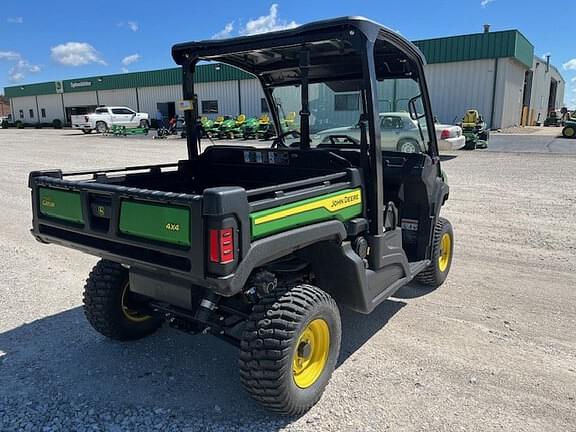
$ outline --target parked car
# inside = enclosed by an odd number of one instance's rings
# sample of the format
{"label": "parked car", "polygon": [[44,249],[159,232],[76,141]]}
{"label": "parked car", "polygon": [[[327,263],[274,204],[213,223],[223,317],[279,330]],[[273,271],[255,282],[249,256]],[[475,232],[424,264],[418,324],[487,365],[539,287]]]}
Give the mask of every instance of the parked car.
{"label": "parked car", "polygon": [[439,150],[458,150],[464,148],[466,144],[466,137],[463,135],[461,126],[454,125],[436,124],[435,125],[436,134]]}
{"label": "parked car", "polygon": [[[387,112],[385,113],[380,113],[380,128],[382,149],[387,150],[394,150],[406,153],[423,152],[421,135],[418,126],[418,121],[412,119],[408,112]],[[355,126],[336,128],[324,130],[316,133],[313,137],[313,143],[320,145],[332,143],[359,142],[360,138],[360,129],[358,125]],[[458,126],[436,124],[435,126],[439,147],[441,150],[459,149],[465,146],[465,139],[462,135],[462,129]]]}
{"label": "parked car", "polygon": [[80,129],[85,133],[90,133],[94,130],[99,133],[103,133],[115,125],[130,127],[138,127],[149,128],[149,117],[148,113],[138,113],[128,107],[118,106],[116,107],[97,107],[94,113],[85,115],[76,115],[71,117],[72,128],[76,129]]}

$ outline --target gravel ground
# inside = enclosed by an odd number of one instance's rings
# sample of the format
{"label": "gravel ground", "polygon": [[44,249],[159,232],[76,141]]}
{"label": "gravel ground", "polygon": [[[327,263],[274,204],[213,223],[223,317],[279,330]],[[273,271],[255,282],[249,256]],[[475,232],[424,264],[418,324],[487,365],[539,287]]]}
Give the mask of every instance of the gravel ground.
{"label": "gravel ground", "polygon": [[258,408],[243,392],[237,374],[237,350],[212,337],[192,337],[167,329],[139,342],[123,344],[106,340],[89,327],[80,308],[83,282],[96,259],[72,250],[36,243],[29,234],[30,212],[27,172],[42,168],[90,168],[171,161],[185,156],[184,141],[108,138],[48,130],[1,130],[0,228],[0,430],[51,431],[59,430],[314,431],[323,430],[346,431],[576,431],[576,227],[575,156],[549,154],[462,152],[443,162],[451,185],[451,198],[442,212],[455,226],[456,248],[451,276],[441,288],[431,293],[416,285],[407,286],[368,317],[343,310],[343,347],[339,365],[320,403],[301,418],[278,418]]}

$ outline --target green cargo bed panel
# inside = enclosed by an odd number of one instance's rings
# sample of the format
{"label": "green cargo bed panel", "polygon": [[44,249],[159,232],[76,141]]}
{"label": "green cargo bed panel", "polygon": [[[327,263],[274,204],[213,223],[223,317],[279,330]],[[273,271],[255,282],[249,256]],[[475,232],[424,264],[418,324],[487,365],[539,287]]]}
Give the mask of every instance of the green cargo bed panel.
{"label": "green cargo bed panel", "polygon": [[190,210],[185,207],[148,203],[140,201],[122,201],[121,206],[119,229],[121,233],[146,239],[183,246],[190,246]]}
{"label": "green cargo bed panel", "polygon": [[297,227],[332,219],[346,221],[362,214],[362,193],[360,189],[346,189],[341,191],[308,199],[262,211],[255,212],[250,215],[252,236],[255,239],[281,232]]}
{"label": "green cargo bed panel", "polygon": [[42,215],[61,220],[78,224],[84,224],[83,214],[80,193],[78,192],[46,188],[41,187],[38,191],[39,197],[39,208]]}

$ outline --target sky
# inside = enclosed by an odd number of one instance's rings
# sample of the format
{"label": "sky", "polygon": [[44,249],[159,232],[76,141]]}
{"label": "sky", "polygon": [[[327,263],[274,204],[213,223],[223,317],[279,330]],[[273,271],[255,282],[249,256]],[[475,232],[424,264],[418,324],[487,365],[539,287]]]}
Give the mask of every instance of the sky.
{"label": "sky", "polygon": [[0,93],[5,86],[135,71],[152,70],[175,66],[170,55],[171,46],[178,42],[251,34],[290,27],[316,20],[347,15],[362,15],[386,25],[412,40],[481,32],[483,23],[491,24],[493,30],[519,29],[535,46],[535,55],[551,54],[551,61],[562,73],[567,83],[565,103],[576,109],[576,48],[572,29],[576,22],[576,1],[554,3],[553,9],[540,2],[532,4],[523,0],[449,0],[421,1],[355,0],[227,1],[210,2],[191,0],[170,3],[143,1],[133,2],[100,0],[84,2],[61,0],[58,4],[36,0],[31,2],[4,2],[0,11]]}

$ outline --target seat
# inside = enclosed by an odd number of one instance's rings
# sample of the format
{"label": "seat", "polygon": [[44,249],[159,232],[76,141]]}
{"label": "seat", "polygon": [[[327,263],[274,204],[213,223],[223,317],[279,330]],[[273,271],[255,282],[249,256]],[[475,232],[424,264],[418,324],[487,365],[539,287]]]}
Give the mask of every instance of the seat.
{"label": "seat", "polygon": [[465,115],[462,122],[462,127],[475,127],[478,123],[480,119],[480,116],[477,110],[468,110]]}
{"label": "seat", "polygon": [[259,124],[263,125],[267,125],[270,123],[270,119],[268,115],[266,114],[262,114],[259,119]]}
{"label": "seat", "polygon": [[237,126],[243,124],[246,120],[246,116],[243,114],[241,114],[237,116],[236,120],[236,124]]}

